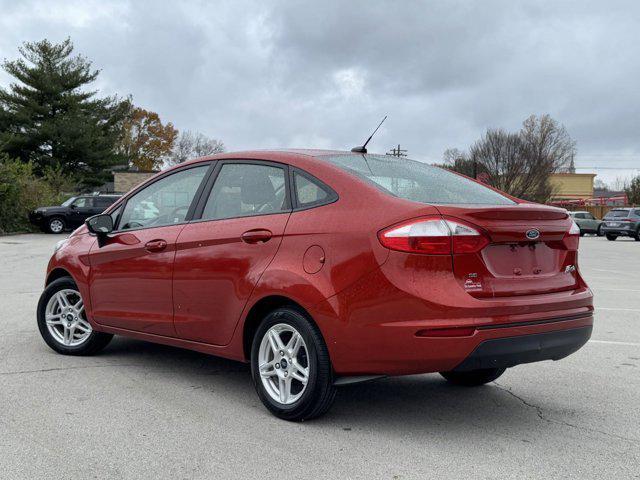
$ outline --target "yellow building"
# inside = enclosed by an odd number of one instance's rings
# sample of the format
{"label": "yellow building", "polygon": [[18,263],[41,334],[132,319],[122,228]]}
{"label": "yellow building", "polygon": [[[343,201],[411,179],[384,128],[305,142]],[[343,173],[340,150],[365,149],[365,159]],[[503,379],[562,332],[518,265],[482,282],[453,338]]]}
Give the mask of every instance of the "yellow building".
{"label": "yellow building", "polygon": [[551,201],[568,200],[573,200],[593,198],[594,190],[594,179],[597,174],[587,173],[557,173],[551,175],[550,181],[554,189]]}

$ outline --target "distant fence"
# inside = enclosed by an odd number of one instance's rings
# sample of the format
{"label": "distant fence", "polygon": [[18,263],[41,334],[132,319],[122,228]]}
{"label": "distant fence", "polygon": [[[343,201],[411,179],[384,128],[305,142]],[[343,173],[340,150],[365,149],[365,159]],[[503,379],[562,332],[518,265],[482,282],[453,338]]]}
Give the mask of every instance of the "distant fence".
{"label": "distant fence", "polygon": [[586,205],[567,205],[562,207],[570,211],[586,211],[591,213],[594,217],[598,219],[602,219],[607,212],[613,209],[622,207],[618,206],[596,205],[584,206]]}

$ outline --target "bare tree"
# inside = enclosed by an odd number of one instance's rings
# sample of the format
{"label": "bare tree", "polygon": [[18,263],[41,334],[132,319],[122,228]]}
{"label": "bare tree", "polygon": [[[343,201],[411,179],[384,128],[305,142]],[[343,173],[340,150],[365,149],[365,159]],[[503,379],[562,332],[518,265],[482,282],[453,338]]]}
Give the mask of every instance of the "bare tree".
{"label": "bare tree", "polygon": [[181,133],[175,143],[172,151],[167,161],[168,164],[173,165],[178,164],[190,159],[214,154],[224,152],[225,148],[223,142],[208,137],[201,133],[194,133],[188,130]]}
{"label": "bare tree", "polygon": [[551,174],[558,172],[569,172],[574,169],[575,143],[568,134],[564,127],[547,115],[539,117],[532,115],[524,121],[520,132],[513,133],[500,129],[489,129],[470,149],[468,154],[455,149],[446,150],[444,155],[445,165],[455,171],[475,178],[482,176],[487,183],[516,197],[539,202],[548,201],[554,191],[549,181]]}

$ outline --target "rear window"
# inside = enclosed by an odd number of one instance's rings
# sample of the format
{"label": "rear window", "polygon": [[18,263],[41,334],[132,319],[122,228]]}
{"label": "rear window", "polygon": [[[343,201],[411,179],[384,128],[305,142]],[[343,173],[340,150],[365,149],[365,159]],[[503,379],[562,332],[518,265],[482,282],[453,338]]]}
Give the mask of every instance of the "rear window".
{"label": "rear window", "polygon": [[628,216],[630,211],[626,210],[611,210],[606,214],[604,218],[623,218]]}
{"label": "rear window", "polygon": [[514,204],[515,202],[500,194],[475,182],[439,167],[408,159],[381,155],[352,155],[347,154],[321,156],[321,158],[370,183],[389,194],[405,199],[428,204],[477,204],[500,205]]}

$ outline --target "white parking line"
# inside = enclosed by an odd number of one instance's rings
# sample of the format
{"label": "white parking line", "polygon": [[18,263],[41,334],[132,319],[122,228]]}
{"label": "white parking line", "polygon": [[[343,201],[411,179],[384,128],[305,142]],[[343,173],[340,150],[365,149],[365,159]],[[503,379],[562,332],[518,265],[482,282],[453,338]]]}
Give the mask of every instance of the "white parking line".
{"label": "white parking line", "polygon": [[626,342],[613,341],[597,340],[589,340],[589,343],[609,344],[613,345],[632,346],[636,346],[640,347],[640,343]]}
{"label": "white parking line", "polygon": [[622,289],[612,288],[595,288],[595,293],[602,291],[621,292],[640,292],[640,290],[636,289],[628,289],[620,288]]}
{"label": "white parking line", "polygon": [[600,307],[596,307],[595,310],[598,311],[600,310],[605,311],[620,311],[635,312],[640,313],[640,309],[626,308],[620,308]]}

